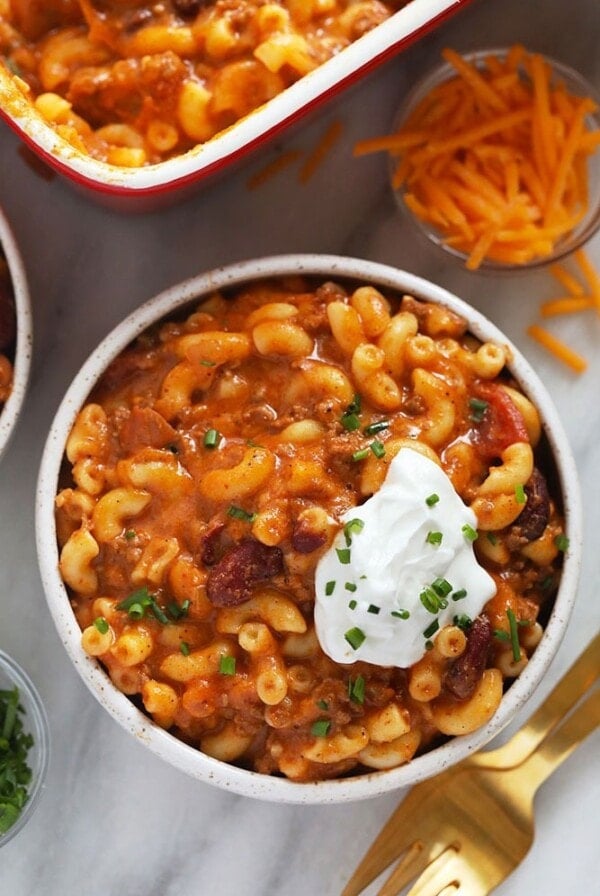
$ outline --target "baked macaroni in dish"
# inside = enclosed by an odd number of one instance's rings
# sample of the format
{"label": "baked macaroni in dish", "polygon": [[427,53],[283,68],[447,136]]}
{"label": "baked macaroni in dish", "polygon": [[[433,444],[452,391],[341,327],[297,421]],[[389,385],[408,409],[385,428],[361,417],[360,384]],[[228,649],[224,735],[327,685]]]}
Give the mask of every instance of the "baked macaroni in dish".
{"label": "baked macaroni in dish", "polygon": [[0,247],[0,413],[11,392],[13,383],[13,368],[16,333],[16,317],[11,278],[7,263]]}
{"label": "baked macaroni in dish", "polygon": [[209,296],[197,307],[148,329],[111,363],[78,414],[68,438],[56,502],[61,575],[68,588],[86,654],[99,659],[116,686],[172,735],[220,760],[303,783],[396,766],[452,736],[473,732],[493,717],[506,687],[524,668],[541,637],[558,584],[567,543],[556,480],[537,411],[507,371],[507,348],[477,341],[451,309],[355,282],[289,278],[266,280]]}
{"label": "baked macaroni in dish", "polygon": [[166,160],[206,141],[269,100],[406,5],[408,0],[175,0],[152,3],[139,0],[0,0],[0,52],[9,68],[18,76],[38,112],[72,145],[95,158],[119,166],[136,167]]}

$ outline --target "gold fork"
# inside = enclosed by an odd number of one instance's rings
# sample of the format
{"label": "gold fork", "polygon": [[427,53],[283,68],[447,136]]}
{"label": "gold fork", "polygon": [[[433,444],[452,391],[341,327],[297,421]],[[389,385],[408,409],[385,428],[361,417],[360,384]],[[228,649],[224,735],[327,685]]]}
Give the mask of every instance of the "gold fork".
{"label": "gold fork", "polygon": [[600,673],[600,633],[590,644],[523,728],[509,741],[497,750],[479,753],[455,767],[414,787],[392,815],[374,842],[343,891],[342,896],[356,896],[400,855],[400,861],[376,896],[395,896],[417,876],[422,875],[406,896],[485,896],[512,872],[528,852],[533,839],[533,797],[539,786],[600,723],[600,690],[594,691],[560,724],[569,711],[593,685]]}

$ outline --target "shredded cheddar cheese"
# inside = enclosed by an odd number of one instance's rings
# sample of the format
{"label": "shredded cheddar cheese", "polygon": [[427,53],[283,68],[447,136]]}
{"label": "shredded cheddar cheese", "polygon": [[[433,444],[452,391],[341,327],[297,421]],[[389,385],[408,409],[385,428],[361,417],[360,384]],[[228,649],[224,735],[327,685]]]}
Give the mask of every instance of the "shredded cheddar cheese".
{"label": "shredded cheddar cheese", "polygon": [[580,355],[555,336],[537,324],[529,325],[527,332],[529,336],[535,340],[576,372],[581,373],[587,369],[587,361]]}
{"label": "shredded cheddar cheese", "polygon": [[326,130],[304,163],[299,174],[299,179],[302,183],[306,183],[314,174],[327,155],[340,138],[343,130],[342,123],[338,120],[334,120]]}
{"label": "shredded cheddar cheese", "polygon": [[[573,252],[573,260],[585,284],[561,263],[550,265],[549,271],[568,294],[541,303],[539,309],[540,316],[545,319],[563,315],[575,314],[592,310],[600,314],[600,276],[584,249]],[[533,324],[527,330],[528,334],[561,361],[569,366],[579,374],[587,370],[587,360],[538,324]]]}
{"label": "shredded cheddar cheese", "polygon": [[251,176],[246,183],[249,190],[255,189],[262,185],[281,171],[296,162],[301,154],[299,150],[290,150],[281,153]]}
{"label": "shredded cheddar cheese", "polygon": [[[555,246],[582,221],[588,210],[587,157],[600,146],[600,131],[589,129],[589,115],[598,109],[591,98],[574,95],[554,77],[545,59],[516,45],[503,58],[488,56],[480,67],[447,48],[442,54],[456,74],[433,88],[408,117],[396,134],[359,141],[353,150],[356,156],[386,150],[397,162],[392,180],[394,188],[401,190],[407,207],[420,219],[439,230],[446,244],[467,255],[467,268],[476,270],[485,259],[506,264],[523,264],[550,256]],[[600,280],[591,290],[600,310]]]}

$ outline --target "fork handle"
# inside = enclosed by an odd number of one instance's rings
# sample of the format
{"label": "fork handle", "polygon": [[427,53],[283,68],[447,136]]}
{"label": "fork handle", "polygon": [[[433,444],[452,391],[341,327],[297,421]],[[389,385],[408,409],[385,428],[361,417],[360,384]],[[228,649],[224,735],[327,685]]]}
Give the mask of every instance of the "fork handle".
{"label": "fork handle", "polygon": [[600,687],[578,704],[576,708],[561,725],[556,728],[543,742],[534,753],[527,758],[518,768],[511,771],[511,775],[517,776],[526,790],[534,794],[542,783],[549,777],[600,724]]}
{"label": "fork handle", "polygon": [[600,663],[600,633],[598,633],[527,722],[506,744],[494,750],[476,754],[469,760],[469,764],[490,768],[511,768],[519,764],[532,753],[581,696],[585,693],[598,677],[598,670]]}

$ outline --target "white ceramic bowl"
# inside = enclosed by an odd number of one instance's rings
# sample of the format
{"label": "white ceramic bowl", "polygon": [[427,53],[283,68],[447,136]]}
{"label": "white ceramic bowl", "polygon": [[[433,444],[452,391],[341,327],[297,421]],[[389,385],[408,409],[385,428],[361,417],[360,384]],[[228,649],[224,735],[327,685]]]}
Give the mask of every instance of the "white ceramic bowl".
{"label": "white ceramic bowl", "polygon": [[63,139],[34,112],[9,73],[0,64],[0,114],[40,158],[95,199],[126,211],[151,209],[187,195],[191,189],[216,174],[230,169],[233,164],[278,135],[287,127],[398,52],[417,40],[452,14],[468,4],[471,0],[412,0],[407,6],[255,111],[211,140],[183,155],[156,165],[135,169],[119,168],[102,163],[77,151]]}
{"label": "white ceramic bowl", "polygon": [[[65,395],[54,420],[45,446],[38,480],[36,518],[38,558],[47,600],[60,637],[76,668],[96,698],[124,728],[161,758],[193,777],[245,795],[276,801],[310,804],[343,802],[369,797],[412,784],[440,772],[481,747],[505,727],[541,682],[564,635],[575,597],[581,557],[581,512],[576,468],[559,417],[542,383],[524,358],[495,326],[458,298],[434,284],[403,271],[369,261],[325,255],[292,255],[270,257],[227,266],[181,283],[143,305],[112,331],[86,361]],[[320,276],[327,280],[349,278],[439,303],[465,317],[474,336],[510,346],[513,357],[511,372],[539,410],[554,459],[563,501],[570,547],[566,554],[559,592],[541,642],[519,678],[511,685],[492,721],[473,734],[454,739],[399,768],[342,779],[303,784],[238,768],[211,758],[185,744],[154,724],[123,694],[116,689],[100,665],[84,653],[81,644],[81,632],[70,605],[67,592],[59,574],[54,511],[54,501],[65,444],[76,415],[107,364],[150,325],[190,302],[215,291],[264,278],[293,275]]]}
{"label": "white ceramic bowl", "polygon": [[19,703],[23,710],[22,720],[24,734],[30,734],[33,738],[33,743],[27,755],[27,763],[31,771],[31,780],[27,787],[28,791],[28,798],[17,820],[4,834],[0,833],[0,848],[14,838],[25,826],[33,814],[43,790],[49,759],[49,726],[43,703],[33,683],[25,671],[9,656],[0,649],[0,690],[11,690],[16,687],[19,692]]}
{"label": "white ceramic bowl", "polygon": [[32,353],[32,318],[27,281],[20,253],[5,215],[0,211],[0,245],[6,259],[12,283],[16,314],[17,329],[15,355],[13,361],[13,385],[11,393],[5,404],[0,407],[0,457],[5,450],[13,433],[20,415],[25,398],[29,378]]}

